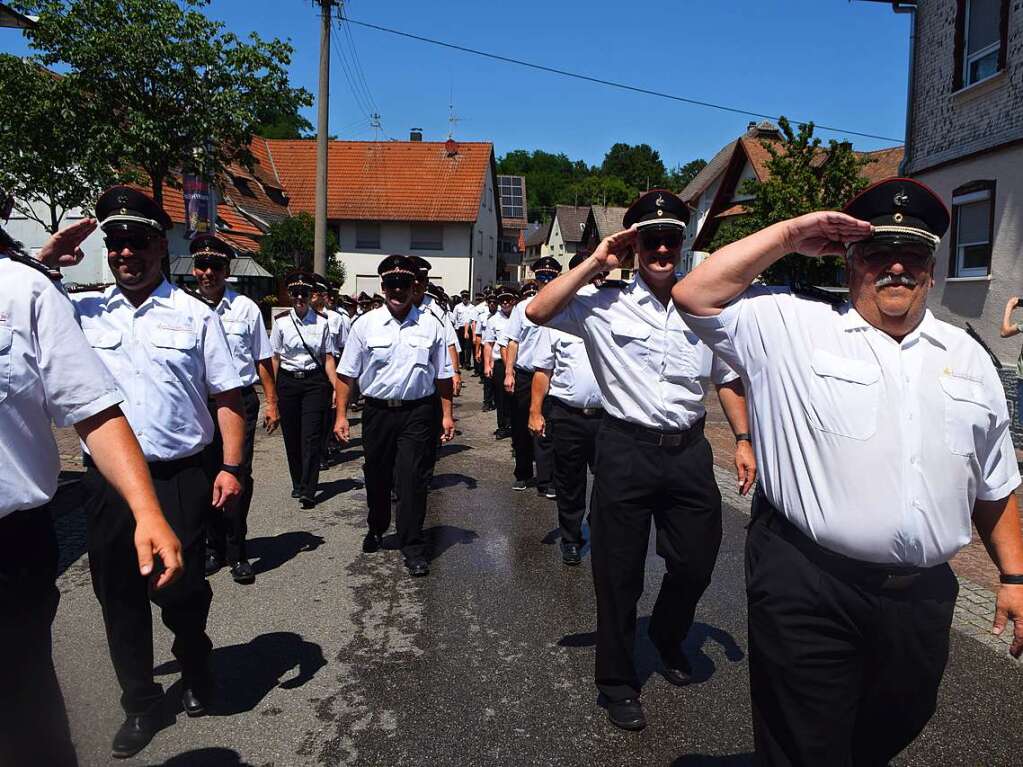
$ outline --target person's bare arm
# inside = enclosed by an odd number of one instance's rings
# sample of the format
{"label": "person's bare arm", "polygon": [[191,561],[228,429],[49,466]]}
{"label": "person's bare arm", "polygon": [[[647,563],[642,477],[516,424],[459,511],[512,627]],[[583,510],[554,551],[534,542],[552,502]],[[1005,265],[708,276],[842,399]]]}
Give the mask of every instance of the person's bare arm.
{"label": "person's bare arm", "polygon": [[492,378],[493,370],[493,343],[483,343],[483,355],[484,377],[487,378]]}
{"label": "person's bare arm", "polygon": [[[726,383],[716,385],[717,394],[724,413],[734,435],[749,433],[748,415],[744,388],[740,378]],[[740,495],[746,495],[755,483],[757,471],[755,455],[750,442],[744,440],[736,442],[734,461],[736,469]]]}
{"label": "person's bare arm", "polygon": [[337,376],[335,387],[336,407],[337,413],[334,426],[334,433],[343,444],[347,444],[350,440],[350,426],[347,417],[347,412],[350,398],[353,379],[342,374]]}
{"label": "person's bare arm", "polygon": [[[223,464],[237,466],[242,463],[244,444],[245,422],[241,404],[240,390],[233,389],[213,395],[217,420],[223,443]],[[216,476],[213,486],[212,503],[213,508],[223,509],[241,494],[242,488],[239,479],[222,469]]]}
{"label": "person's bare arm", "polygon": [[[974,505],[973,520],[986,549],[1001,573],[1015,575],[1023,575],[1023,542],[1017,498],[1014,493],[1004,499],[992,501],[977,500]],[[1010,647],[1010,653],[1018,659],[1023,653],[1023,585],[1002,585],[998,589],[995,617],[993,623],[993,633],[1000,636],[1009,620],[1014,622],[1014,635]]]}
{"label": "person's bare arm", "polygon": [[502,356],[505,362],[505,378],[503,382],[504,390],[509,393],[514,393],[515,389],[515,363],[517,359],[518,342],[510,339],[508,344],[502,351]]}
{"label": "person's bare arm", "polygon": [[1000,330],[1000,336],[1004,338],[1014,336],[1020,332],[1018,325],[1011,318],[1012,312],[1016,309],[1019,303],[1019,297],[1015,296],[1010,298],[1007,302],[1004,310],[1002,324]]}
{"label": "person's bare arm", "polygon": [[846,253],[846,244],[869,238],[873,230],[869,223],[838,212],[816,212],[778,223],[721,248],[673,286],[672,295],[677,310],[698,316],[716,316],[730,302],[738,296],[769,266],[788,253],[800,253],[808,257],[840,256]]}
{"label": "person's bare arm", "polygon": [[162,513],[144,456],[131,428],[118,406],[112,406],[76,424],[74,428],[88,448],[96,467],[128,505],[136,523],[134,538],[140,572],[144,577],[153,572],[153,557],[158,555],[164,567],[155,584],[155,588],[162,588],[177,578],[183,570],[181,544]]}
{"label": "person's bare arm", "polygon": [[441,399],[442,413],[442,427],[441,442],[447,443],[453,440],[455,435],[455,423],[453,417],[453,393],[454,389],[452,379],[436,379],[436,387]]}
{"label": "person's bare arm", "polygon": [[529,431],[536,437],[546,437],[546,423],[542,411],[542,406],[549,389],[552,371],[548,369],[538,369],[534,371],[531,386],[531,393],[528,424]]}
{"label": "person's bare arm", "polygon": [[451,361],[453,371],[452,386],[453,396],[459,396],[462,388],[462,380],[460,370],[460,361],[459,352],[455,345],[448,345],[448,354]]}
{"label": "person's bare arm", "polygon": [[267,434],[272,434],[279,424],[279,413],[275,380],[276,376],[274,361],[276,357],[260,360],[257,365],[257,373],[260,379],[264,394],[265,405],[264,426]]}
{"label": "person's bare arm", "polygon": [[597,274],[620,267],[636,241],[636,229],[634,227],[606,237],[588,258],[576,267],[559,276],[538,293],[525,309],[525,316],[536,325],[544,325],[567,306],[582,287],[589,283]]}

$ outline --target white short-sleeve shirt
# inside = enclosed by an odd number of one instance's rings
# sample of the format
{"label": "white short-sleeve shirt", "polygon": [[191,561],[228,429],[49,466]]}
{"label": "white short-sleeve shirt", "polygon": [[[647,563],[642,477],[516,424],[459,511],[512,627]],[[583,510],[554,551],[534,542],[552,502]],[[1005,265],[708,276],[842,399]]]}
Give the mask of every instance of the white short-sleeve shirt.
{"label": "white short-sleeve shirt", "polygon": [[164,280],[137,309],[115,285],[101,293],[85,293],[71,296],[84,335],[117,382],[125,400],[121,406],[148,461],[170,461],[194,455],[211,442],[215,430],[208,403],[211,396],[242,386],[219,315],[202,301]]}
{"label": "white short-sleeve shirt", "polygon": [[333,355],[338,351],[326,317],[309,307],[303,317],[299,318],[294,309],[277,315],[271,330],[270,341],[273,352],[280,357],[280,365],[284,370],[292,372],[310,372],[319,370],[327,355]]}
{"label": "white short-sleeve shirt", "polygon": [[511,313],[509,321],[502,330],[498,339],[498,346],[503,347],[507,346],[512,340],[519,345],[516,353],[515,368],[525,372],[532,372],[535,368],[534,357],[537,346],[542,338],[539,327],[525,316],[525,309],[535,296],[530,297],[516,304]]}
{"label": "white short-sleeve shirt", "polygon": [[533,369],[550,371],[551,378],[548,395],[557,398],[569,406],[581,409],[602,408],[602,396],[587,355],[584,343],[581,338],[555,329],[539,327],[539,336],[532,358]]}
{"label": "white short-sleeve shirt", "polygon": [[470,303],[459,302],[453,310],[453,317],[456,328],[461,329],[467,324],[471,323],[475,317],[477,307]]}
{"label": "white short-sleeve shirt", "polygon": [[272,351],[261,313],[257,305],[252,300],[227,288],[222,299],[216,308],[216,312],[221,319],[235,365],[243,386],[253,386],[258,379],[256,367],[259,361],[272,357]]}
{"label": "white short-sleeve shirt", "polygon": [[920,325],[900,342],[870,325],[848,304],[839,307],[793,295],[785,289],[751,288],[716,317],[686,317],[692,329],[740,372],[745,383],[760,477],[767,499],[801,530],[825,548],[856,559],[879,563],[929,566],[945,562],[970,540],[973,501],[1004,499],[1020,484],[1003,387],[986,353],[966,333],[926,313]]}
{"label": "white short-sleeve shirt", "polygon": [[714,383],[721,384],[737,379],[737,374],[711,353],[708,347],[691,331],[669,300],[667,308],[652,294],[639,274],[625,286],[607,284],[600,288],[585,285],[564,309],[548,322],[547,326],[582,338],[608,414],[616,418],[661,431],[687,430],[706,414],[702,401],[705,393],[701,378],[709,373]]}
{"label": "white short-sleeve shirt", "polygon": [[507,316],[499,309],[487,319],[482,342],[495,344],[500,349],[503,345],[500,340],[505,327],[510,320],[510,312]]}
{"label": "white short-sleeve shirt", "polygon": [[50,421],[61,427],[72,426],[121,402],[124,398],[113,377],[87,343],[66,297],[42,272],[0,254],[0,436],[0,466],[4,467],[0,486],[0,518],[16,511],[36,508],[48,502],[56,492],[60,460]]}
{"label": "white short-sleeve shirt", "polygon": [[443,324],[431,313],[412,306],[403,321],[395,318],[386,306],[370,312],[354,324],[338,366],[339,374],[358,380],[361,393],[365,396],[378,399],[417,400],[432,395],[436,389],[436,381],[453,378]]}

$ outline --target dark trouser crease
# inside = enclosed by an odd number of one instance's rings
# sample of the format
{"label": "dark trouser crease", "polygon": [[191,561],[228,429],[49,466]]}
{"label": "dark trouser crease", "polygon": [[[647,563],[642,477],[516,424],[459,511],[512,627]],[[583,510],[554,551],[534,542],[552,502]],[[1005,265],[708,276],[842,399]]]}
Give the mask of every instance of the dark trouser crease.
{"label": "dark trouser crease", "polygon": [[[504,388],[505,368],[504,362],[498,358],[494,360],[492,375],[492,388],[496,412],[498,429],[510,429],[512,425],[512,412],[514,408],[514,396],[506,392]],[[495,357],[499,356],[495,349]]]}
{"label": "dark trouser crease", "polygon": [[516,480],[528,480],[534,477],[534,440],[528,428],[529,409],[530,405],[532,373],[515,368],[514,375],[515,384],[513,398],[513,408],[511,413],[512,425],[512,442],[515,459],[514,475]]}
{"label": "dark trouser crease", "polygon": [[314,499],[318,486],[324,414],[330,403],[330,386],[323,374],[313,373],[308,378],[298,379],[282,374],[277,381],[281,431],[284,440],[289,470],[293,488],[297,490],[302,498]]}
{"label": "dark trouser crease", "polygon": [[555,457],[553,472],[554,486],[556,491],[560,534],[562,543],[583,545],[582,523],[586,510],[587,468],[593,471],[597,434],[602,420],[601,416],[586,416],[568,409],[555,397],[548,397],[549,415],[546,420],[548,435],[552,443]]}

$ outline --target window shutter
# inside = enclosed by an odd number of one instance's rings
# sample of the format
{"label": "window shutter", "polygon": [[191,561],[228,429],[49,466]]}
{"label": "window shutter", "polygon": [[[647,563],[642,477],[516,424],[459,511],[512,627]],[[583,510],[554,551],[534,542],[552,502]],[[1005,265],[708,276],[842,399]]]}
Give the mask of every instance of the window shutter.
{"label": "window shutter", "polygon": [[997,67],[999,71],[1005,70],[1007,61],[1006,57],[1007,51],[1010,4],[1010,0],[1001,0],[1000,37],[1000,44],[998,56],[998,63]]}
{"label": "window shutter", "polygon": [[956,6],[953,77],[953,92],[960,90],[964,83],[964,69],[966,38],[965,31],[966,9],[966,0],[957,0]]}

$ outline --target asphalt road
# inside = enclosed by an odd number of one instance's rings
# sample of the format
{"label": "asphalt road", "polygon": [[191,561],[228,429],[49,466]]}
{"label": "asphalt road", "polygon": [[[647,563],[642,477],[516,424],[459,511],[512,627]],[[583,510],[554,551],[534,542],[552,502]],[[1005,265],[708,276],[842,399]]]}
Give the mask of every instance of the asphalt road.
{"label": "asphalt road", "polygon": [[[513,493],[509,442],[492,440],[493,414],[479,413],[480,385],[473,380],[456,408],[461,436],[441,453],[427,523],[434,544],[433,573],[426,579],[408,578],[391,536],[384,552],[361,554],[366,497],[361,485],[362,452],[357,435],[343,462],[322,476],[323,502],[303,512],[291,498],[280,434],[257,441],[255,499],[250,519],[250,549],[258,580],[251,586],[235,585],[225,570],[212,577],[214,600],[209,625],[222,701],[215,715],[190,720],[180,711],[178,672],[170,652],[170,635],[154,615],[158,677],[167,688],[166,707],[177,719],[129,764],[204,767],[323,765],[747,765],[751,753],[742,565],[743,503],[726,491],[724,542],[713,582],[701,604],[688,645],[700,683],[678,690],[658,675],[656,654],[643,633],[663,569],[650,546],[646,593],[642,601],[638,649],[649,727],[639,735],[621,732],[608,725],[592,684],[595,617],[589,559],[573,570],[559,563],[554,503],[530,493]],[[1022,668],[969,638],[956,634],[937,716],[916,743],[896,763],[907,765],[1015,765],[1023,748]],[[54,629],[55,659],[66,697],[74,736],[83,765],[109,765],[109,742],[122,718],[98,606],[91,591],[81,517],[72,511],[57,520],[63,547],[62,601]],[[66,489],[65,505],[73,505],[74,486]]]}

